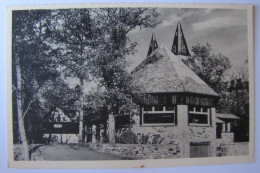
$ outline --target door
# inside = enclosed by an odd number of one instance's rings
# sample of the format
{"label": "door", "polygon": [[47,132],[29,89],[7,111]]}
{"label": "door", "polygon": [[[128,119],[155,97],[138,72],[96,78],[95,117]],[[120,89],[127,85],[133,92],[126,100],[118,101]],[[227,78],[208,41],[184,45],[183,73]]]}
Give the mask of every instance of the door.
{"label": "door", "polygon": [[216,123],[216,138],[219,139],[221,138],[222,128],[222,123]]}
{"label": "door", "polygon": [[208,142],[194,143],[192,143],[194,142],[190,143],[190,156],[191,158],[198,157],[209,157],[209,144]]}

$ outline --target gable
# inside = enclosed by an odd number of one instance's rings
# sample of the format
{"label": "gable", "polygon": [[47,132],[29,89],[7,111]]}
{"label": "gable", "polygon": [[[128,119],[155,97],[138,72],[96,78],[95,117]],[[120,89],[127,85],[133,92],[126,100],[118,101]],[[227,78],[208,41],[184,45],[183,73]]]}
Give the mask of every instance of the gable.
{"label": "gable", "polygon": [[59,108],[56,108],[51,114],[51,116],[54,118],[51,118],[55,121],[53,122],[71,122],[70,118]]}

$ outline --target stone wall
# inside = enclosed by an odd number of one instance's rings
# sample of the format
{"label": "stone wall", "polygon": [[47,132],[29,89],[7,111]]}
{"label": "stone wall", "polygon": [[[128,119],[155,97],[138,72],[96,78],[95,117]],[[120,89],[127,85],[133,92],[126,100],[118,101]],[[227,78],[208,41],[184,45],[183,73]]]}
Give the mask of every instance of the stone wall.
{"label": "stone wall", "polygon": [[232,132],[222,132],[221,135],[222,143],[233,143],[234,141],[234,133]]}
{"label": "stone wall", "polygon": [[215,108],[211,108],[211,125],[206,126],[202,126],[188,125],[188,105],[177,105],[177,125],[169,125],[147,126],[143,126],[139,124],[140,118],[139,116],[140,112],[138,111],[133,112],[131,118],[135,123],[131,126],[131,131],[139,136],[145,135],[149,136],[148,143],[152,144],[153,139],[159,137],[160,144],[174,144],[178,145],[181,150],[181,157],[185,158],[190,157],[190,142],[205,142],[209,143],[210,147],[210,151],[209,156],[216,156],[216,146],[217,148],[216,134]]}
{"label": "stone wall", "polygon": [[244,155],[248,155],[249,153],[249,149],[248,142],[236,142],[236,143],[220,144],[219,145],[217,149],[217,156],[231,156]]}
{"label": "stone wall", "polygon": [[180,152],[178,145],[171,144],[165,145],[167,144],[161,145],[163,144],[103,144],[99,143],[101,144],[89,144],[90,147],[96,150],[103,152],[110,153],[121,156],[127,159],[162,159],[179,158],[181,157]]}

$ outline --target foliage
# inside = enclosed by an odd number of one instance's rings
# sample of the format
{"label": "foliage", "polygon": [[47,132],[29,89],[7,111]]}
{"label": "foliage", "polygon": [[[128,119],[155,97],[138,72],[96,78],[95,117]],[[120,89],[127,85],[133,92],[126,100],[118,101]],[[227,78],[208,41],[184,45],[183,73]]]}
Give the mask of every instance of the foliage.
{"label": "foliage", "polygon": [[100,39],[102,44],[98,45],[99,53],[93,60],[94,67],[93,74],[105,88],[109,90],[116,87],[119,88],[125,87],[125,82],[127,82],[129,77],[126,70],[127,64],[126,60],[126,56],[135,52],[136,42],[132,42],[129,40],[128,33],[137,27],[143,28],[152,27],[156,25],[156,18],[158,14],[155,9],[143,8],[115,8],[113,9],[98,9],[93,11],[97,24],[98,22],[98,27],[102,33]]}
{"label": "foliage", "polygon": [[235,122],[233,131],[234,129],[235,138],[234,138],[236,142],[242,142],[249,141],[249,122],[250,118],[249,105],[249,93],[248,82],[249,84],[247,70],[243,66],[229,76],[231,76],[230,82],[229,80],[227,87],[227,92],[221,92],[220,94],[220,98],[217,107],[218,112],[231,113],[237,115],[240,119]]}
{"label": "foliage", "polygon": [[98,91],[93,90],[87,95],[86,96],[86,103],[84,111],[84,114],[86,123],[89,123],[106,124],[106,123],[108,116],[108,108],[106,98],[104,90],[103,92],[100,88],[96,90]]}
{"label": "foliage", "polygon": [[[48,39],[47,29],[49,24],[49,16],[50,14],[46,11],[30,11],[13,11],[13,25],[12,38],[13,66],[19,63],[21,69],[22,75],[22,84],[21,99],[23,99],[23,109],[25,110],[29,105],[31,100],[33,100],[37,97],[39,93],[43,92],[41,89],[48,81],[55,78],[57,74],[55,64],[53,64],[50,56],[48,56],[48,51],[50,48],[46,43]],[[16,68],[13,68],[13,84],[15,90],[16,88],[17,79],[16,74]]]}
{"label": "foliage", "polygon": [[240,141],[248,141],[249,129],[249,95],[248,84],[248,80],[247,63],[239,68],[238,68],[232,73],[229,72],[231,65],[228,58],[220,54],[214,54],[212,51],[211,45],[207,43],[206,45],[202,45],[198,44],[192,47],[193,55],[185,60],[183,60],[185,64],[189,66],[199,77],[219,94],[219,100],[217,106],[217,112],[227,113],[231,113],[237,115],[242,119],[238,120],[234,129],[235,133],[235,140]]}
{"label": "foliage", "polygon": [[120,129],[115,135],[115,137],[116,143],[129,144],[137,144],[137,138],[136,134],[132,132],[128,129]]}
{"label": "foliage", "polygon": [[125,105],[132,105],[132,99],[136,97],[136,89],[132,86],[130,74],[126,70],[127,65],[126,56],[135,53],[136,42],[131,42],[128,35],[129,32],[137,27],[143,28],[152,27],[157,24],[156,19],[158,14],[155,9],[149,8],[115,8],[113,9],[97,9],[93,11],[93,14],[96,15],[95,19],[98,23],[98,27],[102,32],[101,43],[98,48],[99,52],[93,61],[94,67],[91,74],[95,77],[100,85],[105,87],[106,91],[107,104],[109,105],[111,110],[115,113],[118,113],[120,108]]}
{"label": "foliage", "polygon": [[48,120],[48,119],[52,120],[53,117],[50,117],[51,112],[55,110],[57,108],[59,108],[73,121],[77,120],[76,114],[77,110],[77,100],[79,100],[79,93],[74,89],[69,88],[67,84],[65,83],[63,79],[59,78],[56,78],[48,87],[42,97],[43,98],[42,103],[43,107],[45,111],[44,117],[44,120]]}
{"label": "foliage", "polygon": [[[18,113],[23,119],[27,114],[29,125],[27,129],[35,130],[31,123],[34,121],[32,116],[39,115],[39,117],[47,116],[55,107],[59,107],[73,118],[78,111],[81,123],[83,120],[83,109],[85,108],[90,116],[95,116],[99,114],[103,114],[107,115],[107,111],[118,112],[121,106],[129,105],[131,104],[136,92],[130,84],[130,76],[126,70],[127,65],[126,56],[135,52],[136,43],[129,40],[128,33],[137,27],[144,28],[156,26],[156,18],[158,14],[155,9],[149,8],[104,8],[100,9],[74,9],[13,11],[12,47],[13,69],[13,82],[14,115],[14,125],[18,125]],[[104,89],[99,98],[93,97],[95,95],[90,95],[88,105],[83,106],[85,93],[83,89],[89,81],[94,79]],[[68,87],[62,80],[68,77],[77,78],[79,83],[79,88],[76,92]],[[21,70],[21,78],[17,73]],[[21,84],[21,88],[17,88],[18,84]],[[17,104],[22,105],[21,110]],[[80,126],[82,129],[82,122]]]}
{"label": "foliage", "polygon": [[152,144],[161,144],[161,142],[165,139],[161,137],[160,134],[155,135],[153,137]]}
{"label": "foliage", "polygon": [[218,111],[228,113],[232,113],[239,116],[240,117],[248,117],[249,115],[249,111],[248,113],[249,107],[248,109],[249,103],[249,94],[247,90],[241,90],[235,91],[234,89],[234,91],[223,93],[221,93],[220,98],[218,105]]}
{"label": "foliage", "polygon": [[14,159],[15,161],[19,161],[24,160],[24,156],[22,146],[20,145],[16,145],[13,147],[14,153]]}
{"label": "foliage", "polygon": [[[24,160],[29,160],[29,154],[27,138],[25,129],[26,124],[24,121],[31,111],[33,104],[35,107],[35,102],[38,101],[44,91],[44,86],[48,85],[49,81],[56,77],[56,66],[52,63],[52,59],[48,55],[48,51],[51,47],[46,44],[48,41],[48,27],[50,23],[50,15],[49,11],[43,10],[39,11],[35,10],[19,10],[13,11],[12,18],[13,16],[12,25],[12,67],[13,65],[12,72],[13,96],[13,100],[16,105],[12,108],[15,110],[13,115],[14,123],[15,121],[19,122],[13,124],[19,127],[14,127],[14,131],[18,130],[21,141],[22,141],[24,154]],[[28,128],[26,128],[28,133]]]}
{"label": "foliage", "polygon": [[148,144],[149,136],[150,135],[147,135],[141,134],[141,137],[138,139],[138,143],[141,144]]}
{"label": "foliage", "polygon": [[223,90],[222,80],[224,76],[223,76],[226,71],[231,68],[231,65],[229,59],[225,56],[220,53],[215,55],[212,51],[211,45],[207,43],[206,45],[200,45],[198,42],[196,45],[192,47],[192,49],[193,55],[188,58],[185,60],[183,60],[185,64],[189,66],[199,77],[213,89],[218,93]]}
{"label": "foliage", "polygon": [[[128,86],[130,77],[126,70],[126,56],[134,52],[135,43],[131,43],[127,35],[129,31],[134,30],[137,26],[142,27],[150,27],[155,25],[154,18],[158,16],[154,9],[120,8],[103,8],[99,9],[83,9],[57,10],[53,12],[54,21],[55,25],[53,25],[53,43],[56,48],[52,52],[61,66],[61,70],[64,75],[78,78],[80,82],[79,89],[81,94],[79,102],[81,104],[79,108],[80,126],[80,134],[82,131],[83,111],[84,107],[83,102],[83,98],[85,94],[83,90],[85,83],[95,79],[101,86],[105,87],[109,94],[106,95],[117,99],[116,103],[108,102],[107,103],[110,108],[114,106],[118,107],[118,105],[130,91]],[[95,106],[86,108],[89,112],[97,112],[101,110],[94,110]]]}

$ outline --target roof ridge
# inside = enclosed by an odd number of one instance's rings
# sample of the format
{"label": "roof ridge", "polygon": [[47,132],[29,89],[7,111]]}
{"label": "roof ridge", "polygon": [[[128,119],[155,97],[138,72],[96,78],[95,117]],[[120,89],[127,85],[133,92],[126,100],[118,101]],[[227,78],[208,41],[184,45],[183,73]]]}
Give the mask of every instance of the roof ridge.
{"label": "roof ridge", "polygon": [[[180,77],[173,66],[172,62],[171,62],[170,55],[166,52],[169,51],[165,46],[160,48],[165,51],[165,55],[166,54],[168,59],[171,63],[172,69],[173,71],[174,69],[174,71],[178,77],[178,78],[181,83],[181,87],[184,91],[185,90],[185,86],[183,81],[179,79],[181,78]],[[176,58],[178,59],[177,56]]]}
{"label": "roof ridge", "polygon": [[131,74],[135,71],[139,69],[142,65],[143,63],[144,65],[146,61],[147,62],[149,59],[150,58],[157,52],[158,52],[159,49],[161,49],[160,45],[157,49],[156,49],[148,56],[139,64],[130,72]]}

